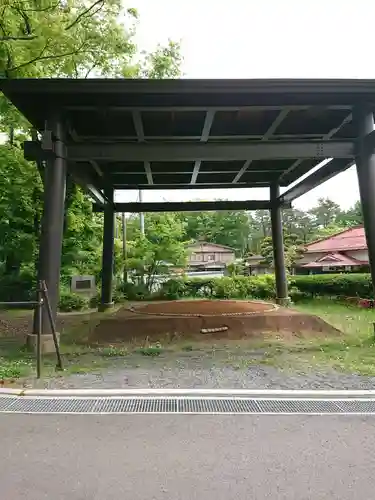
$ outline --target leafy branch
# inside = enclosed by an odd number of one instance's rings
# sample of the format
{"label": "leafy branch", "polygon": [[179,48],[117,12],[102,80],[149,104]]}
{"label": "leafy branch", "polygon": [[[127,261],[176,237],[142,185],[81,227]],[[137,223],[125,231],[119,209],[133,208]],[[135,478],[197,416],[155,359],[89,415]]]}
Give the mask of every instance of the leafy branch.
{"label": "leafy branch", "polygon": [[97,5],[101,4],[99,9],[98,9],[91,15],[95,15],[104,5],[105,0],[96,0],[91,6],[86,9],[80,14],[77,17],[74,21],[65,28],[66,31],[70,30],[70,29],[78,23],[79,23],[82,18],[87,17],[87,16]]}
{"label": "leafy branch", "polygon": [[34,63],[34,62],[44,60],[50,60],[62,58],[70,56],[75,55],[81,52],[85,45],[85,42],[82,43],[81,46],[76,49],[72,51],[58,54],[53,54],[45,56],[43,56],[43,54],[47,48],[49,44],[48,41],[47,43],[38,56],[31,60],[21,64],[8,70],[9,72],[13,72]]}

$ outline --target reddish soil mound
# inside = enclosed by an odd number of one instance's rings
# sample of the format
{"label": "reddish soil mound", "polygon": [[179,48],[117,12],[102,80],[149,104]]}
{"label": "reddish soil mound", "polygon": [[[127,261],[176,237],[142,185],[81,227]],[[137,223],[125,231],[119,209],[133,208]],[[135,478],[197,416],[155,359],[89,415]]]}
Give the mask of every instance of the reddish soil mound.
{"label": "reddish soil mound", "polygon": [[[166,342],[181,338],[199,341],[223,339],[234,340],[248,338],[260,338],[272,335],[285,338],[304,336],[318,336],[337,335],[342,333],[317,316],[300,313],[292,309],[281,308],[268,312],[257,311],[253,314],[248,310],[239,314],[238,310],[230,315],[225,315],[219,312],[214,315],[212,313],[214,307],[233,311],[233,304],[239,307],[245,307],[250,304],[268,307],[267,303],[224,301],[180,301],[182,302],[159,303],[144,305],[135,305],[146,309],[147,314],[136,314],[127,308],[123,308],[114,314],[101,319],[99,324],[91,332],[89,338],[90,342],[104,345],[129,341],[144,342],[145,340]],[[182,315],[190,313],[176,313],[194,305],[207,306],[205,314],[186,316]],[[169,306],[174,307],[172,315],[158,313],[153,311],[170,311]],[[225,331],[207,332],[207,329],[215,329],[225,327]]]}
{"label": "reddish soil mound", "polygon": [[152,303],[140,306],[134,308],[134,312],[142,314],[163,315],[196,315],[203,316],[241,314],[247,314],[262,313],[276,309],[274,304],[257,301],[214,300],[191,300],[189,301],[175,301],[159,303]]}

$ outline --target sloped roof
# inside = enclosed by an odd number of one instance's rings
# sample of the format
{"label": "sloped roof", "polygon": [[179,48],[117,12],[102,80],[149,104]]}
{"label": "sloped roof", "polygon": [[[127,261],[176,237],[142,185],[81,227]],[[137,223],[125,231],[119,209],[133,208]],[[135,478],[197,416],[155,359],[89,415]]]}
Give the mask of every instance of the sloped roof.
{"label": "sloped roof", "polygon": [[212,246],[222,250],[227,250],[232,252],[236,251],[232,248],[224,245],[219,244],[202,241],[197,241],[188,245],[189,249],[191,247]]}
{"label": "sloped roof", "polygon": [[308,268],[318,268],[329,265],[340,267],[341,266],[351,266],[368,264],[368,261],[361,261],[352,257],[350,257],[344,254],[338,253],[332,253],[323,256],[315,261],[305,264],[301,267]]}
{"label": "sloped roof", "polygon": [[366,249],[367,245],[363,226],[358,226],[344,230],[332,236],[321,239],[306,245],[306,253],[347,251],[354,250]]}

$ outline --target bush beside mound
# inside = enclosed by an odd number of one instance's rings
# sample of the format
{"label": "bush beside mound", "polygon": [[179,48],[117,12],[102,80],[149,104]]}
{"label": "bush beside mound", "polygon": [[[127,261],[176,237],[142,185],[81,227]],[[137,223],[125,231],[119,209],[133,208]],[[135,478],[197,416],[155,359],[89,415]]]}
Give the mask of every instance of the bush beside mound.
{"label": "bush beside mound", "polygon": [[65,291],[60,292],[59,307],[59,311],[64,312],[81,311],[89,308],[90,299],[87,297]]}
{"label": "bush beside mound", "polygon": [[[248,276],[243,276],[212,278],[199,278],[189,279],[185,278],[171,279],[163,283],[157,297],[162,300],[176,300],[186,298],[229,299],[256,299],[271,300],[275,298],[275,280],[274,275]],[[325,275],[302,275],[289,277],[289,292],[293,303],[301,300],[320,296],[339,297],[355,297],[368,299],[373,297],[371,274],[329,274]]]}
{"label": "bush beside mound", "polygon": [[372,280],[370,274],[328,274],[324,275],[292,276],[290,280],[290,284],[295,287],[303,294],[307,297],[325,296],[336,297],[348,297],[373,298]]}

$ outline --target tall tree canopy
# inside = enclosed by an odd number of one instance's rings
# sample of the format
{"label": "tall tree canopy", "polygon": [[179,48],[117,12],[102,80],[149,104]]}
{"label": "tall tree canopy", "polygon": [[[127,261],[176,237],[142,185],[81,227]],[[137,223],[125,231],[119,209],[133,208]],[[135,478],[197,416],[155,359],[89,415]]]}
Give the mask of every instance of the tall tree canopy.
{"label": "tall tree canopy", "polygon": [[[114,77],[171,78],[179,76],[181,59],[179,44],[170,40],[166,47],[158,45],[153,53],[139,53],[134,38],[138,21],[137,11],[132,8],[125,8],[123,0],[0,0],[0,78],[49,77],[89,78],[96,76]],[[0,92],[0,131],[7,132],[11,146],[0,146],[0,177],[2,181],[0,212],[0,260],[5,263],[5,272],[19,273],[23,265],[34,267],[38,247],[43,186],[35,165],[25,161],[19,146],[30,132],[30,125]],[[92,213],[91,203],[68,177],[62,265],[62,275],[67,277],[76,272],[89,272],[97,274],[100,270],[100,254],[102,217]]]}

